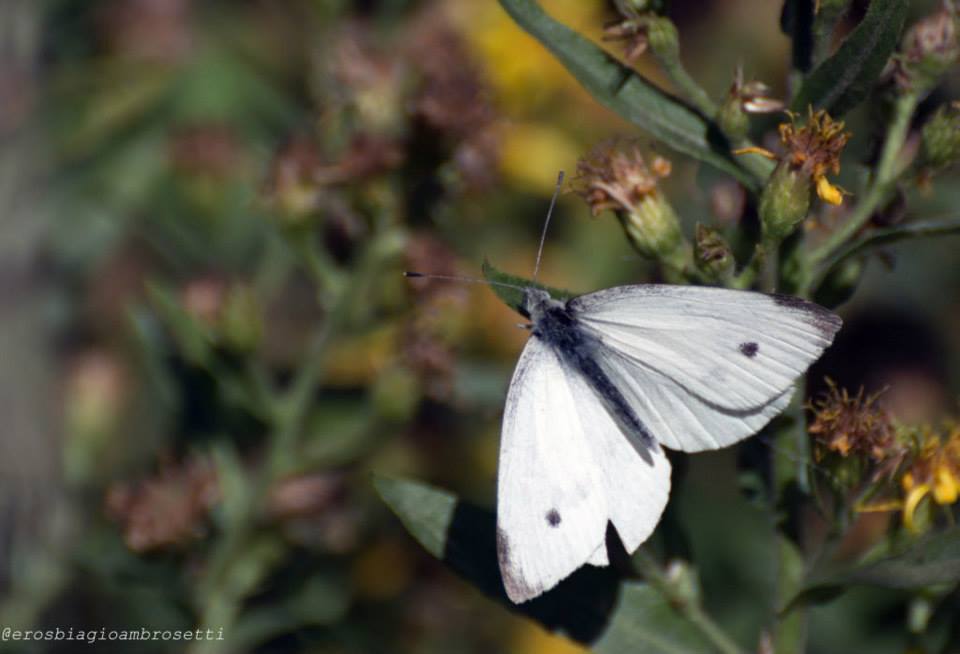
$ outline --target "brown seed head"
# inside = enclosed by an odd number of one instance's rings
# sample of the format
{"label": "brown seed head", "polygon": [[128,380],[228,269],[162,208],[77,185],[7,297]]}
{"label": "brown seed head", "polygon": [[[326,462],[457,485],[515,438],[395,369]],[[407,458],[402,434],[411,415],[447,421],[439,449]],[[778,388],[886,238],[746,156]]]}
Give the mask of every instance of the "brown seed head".
{"label": "brown seed head", "polygon": [[854,455],[867,457],[875,463],[888,459],[900,452],[902,448],[897,441],[894,427],[891,417],[878,402],[879,394],[866,395],[862,387],[854,397],[845,389],[841,389],[831,380],[827,378],[828,390],[808,406],[815,414],[808,430],[822,450],[818,451],[818,458],[827,451],[834,452],[843,457]]}
{"label": "brown seed head", "polygon": [[780,125],[779,130],[781,141],[787,150],[786,157],[793,168],[800,171],[816,181],[828,174],[837,174],[840,170],[840,155],[852,134],[844,131],[844,122],[834,121],[824,109],[815,112],[811,110],[806,124],[798,126],[795,115],[791,114],[791,121]]}
{"label": "brown seed head", "polygon": [[589,155],[578,161],[574,188],[587,202],[594,216],[607,209],[633,211],[645,197],[658,194],[657,187],[659,180],[670,175],[672,164],[666,159],[657,155],[648,167],[638,146],[607,143],[597,148]]}

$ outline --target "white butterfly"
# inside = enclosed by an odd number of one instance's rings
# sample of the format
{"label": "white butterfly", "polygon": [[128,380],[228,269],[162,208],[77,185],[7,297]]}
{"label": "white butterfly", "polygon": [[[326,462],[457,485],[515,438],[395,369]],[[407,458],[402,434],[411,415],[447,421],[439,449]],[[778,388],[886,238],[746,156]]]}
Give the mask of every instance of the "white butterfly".
{"label": "white butterfly", "polygon": [[602,566],[608,563],[605,541],[607,522],[611,522],[629,553],[650,537],[664,509],[670,490],[670,466],[661,446],[691,452],[722,448],[755,433],[789,404],[795,381],[827,347],[842,323],[839,317],[818,305],[792,297],[708,287],[654,285],[612,287],[563,302],[536,288],[524,288],[523,310],[531,320],[532,335],[520,358],[509,387],[503,421],[498,475],[497,550],[507,596],[517,604],[540,595],[586,563]]}
{"label": "white butterfly", "polygon": [[[538,287],[486,281],[523,291],[522,311],[531,321],[532,334],[521,355],[510,383],[503,420],[498,474],[497,551],[506,594],[517,604],[546,592],[584,564],[608,565],[605,534],[610,521],[628,552],[632,552],[651,535],[665,507],[670,491],[670,466],[661,446],[690,453],[724,447],[754,434],[789,405],[794,383],[830,344],[841,325],[840,317],[816,304],[795,297],[709,287],[650,285],[614,287],[561,302]],[[535,281],[556,193],[544,224],[534,272]],[[410,276],[480,282],[462,277],[406,273]]]}

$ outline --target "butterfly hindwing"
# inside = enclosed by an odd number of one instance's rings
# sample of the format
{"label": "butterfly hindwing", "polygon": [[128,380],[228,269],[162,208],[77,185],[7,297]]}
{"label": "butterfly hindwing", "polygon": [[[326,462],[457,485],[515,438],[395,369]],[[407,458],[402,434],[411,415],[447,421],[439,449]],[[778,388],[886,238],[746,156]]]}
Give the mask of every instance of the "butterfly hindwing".
{"label": "butterfly hindwing", "polygon": [[606,565],[605,533],[608,520],[612,521],[626,547],[631,551],[647,538],[657,524],[669,494],[670,468],[662,449],[633,443],[622,433],[587,382],[549,347],[534,335],[524,349],[511,382],[503,422],[498,483],[498,551],[505,588],[513,602],[526,601],[553,586],[585,563]]}

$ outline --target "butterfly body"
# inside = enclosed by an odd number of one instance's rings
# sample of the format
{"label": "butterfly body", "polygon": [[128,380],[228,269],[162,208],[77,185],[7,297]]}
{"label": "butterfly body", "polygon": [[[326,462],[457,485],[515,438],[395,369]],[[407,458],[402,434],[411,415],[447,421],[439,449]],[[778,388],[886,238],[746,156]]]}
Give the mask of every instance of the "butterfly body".
{"label": "butterfly body", "polygon": [[571,310],[567,303],[552,298],[547,291],[536,289],[527,289],[524,296],[524,308],[533,323],[530,337],[538,339],[553,349],[566,366],[580,373],[621,428],[641,439],[649,446],[655,446],[654,439],[629,403],[598,362],[598,354],[603,346],[599,338],[579,323],[575,312]]}

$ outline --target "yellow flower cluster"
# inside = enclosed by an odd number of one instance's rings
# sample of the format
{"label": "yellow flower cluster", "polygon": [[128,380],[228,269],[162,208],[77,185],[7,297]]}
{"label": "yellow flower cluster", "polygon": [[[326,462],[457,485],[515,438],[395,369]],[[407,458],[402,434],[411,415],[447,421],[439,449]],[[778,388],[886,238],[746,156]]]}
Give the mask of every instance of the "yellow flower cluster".
{"label": "yellow flower cluster", "polygon": [[879,403],[877,395],[865,396],[862,390],[854,396],[827,379],[828,391],[810,405],[813,415],[808,431],[815,440],[817,460],[822,461],[832,454],[839,467],[856,459],[869,473],[865,481],[871,488],[860,489],[864,496],[886,495],[888,499],[855,507],[860,511],[877,511],[900,510],[904,527],[915,532],[923,531],[930,521],[921,517],[924,507],[952,505],[960,499],[960,423],[948,422],[940,430],[929,426],[913,427],[897,425]]}
{"label": "yellow flower cluster", "polygon": [[916,437],[916,451],[907,471],[901,476],[901,486],[905,496],[903,504],[903,522],[910,530],[917,530],[916,513],[921,504],[928,496],[937,505],[943,506],[956,503],[960,494],[960,425],[949,425],[943,434],[927,427],[920,430]]}
{"label": "yellow flower cluster", "polygon": [[790,170],[797,172],[813,182],[818,197],[825,202],[835,205],[841,204],[844,192],[841,188],[832,184],[827,178],[828,174],[837,175],[840,171],[840,156],[851,135],[843,130],[845,125],[842,121],[834,121],[825,110],[815,111],[810,110],[806,123],[798,126],[796,113],[787,112],[791,120],[779,125],[780,140],[786,152],[780,157],[766,149],[753,146],[736,150],[734,154],[759,154],[768,158],[778,160]]}

